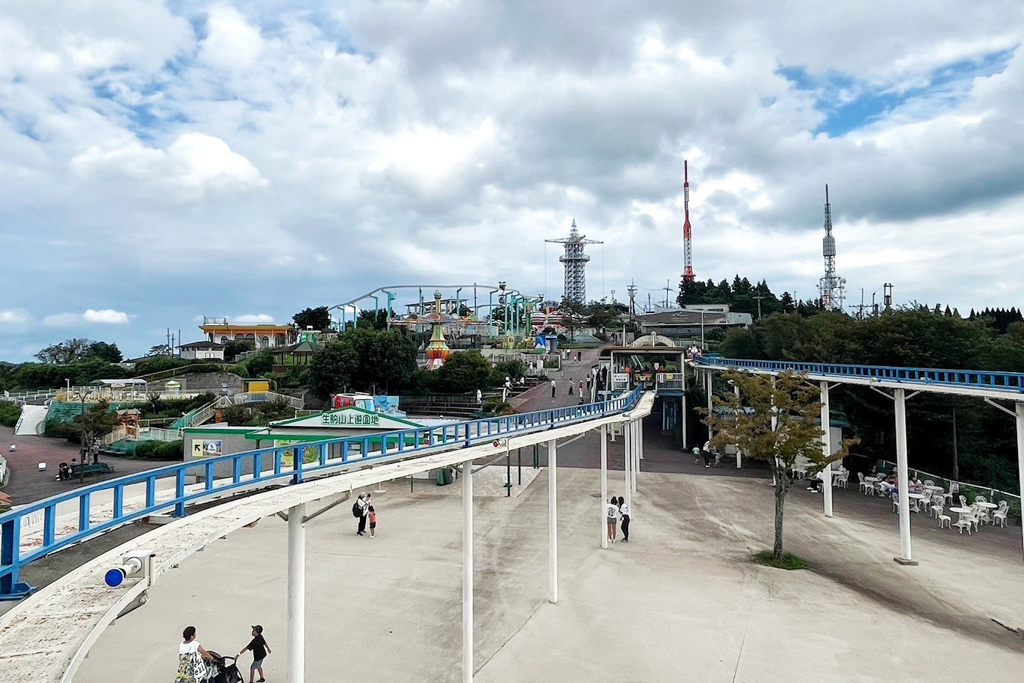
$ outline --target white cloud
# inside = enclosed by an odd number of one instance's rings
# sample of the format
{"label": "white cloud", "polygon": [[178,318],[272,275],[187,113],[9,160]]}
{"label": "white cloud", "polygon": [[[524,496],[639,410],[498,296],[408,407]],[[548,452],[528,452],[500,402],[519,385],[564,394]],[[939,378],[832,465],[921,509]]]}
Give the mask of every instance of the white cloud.
{"label": "white cloud", "polygon": [[110,309],[95,310],[89,309],[82,313],[63,313],[46,316],[42,320],[43,325],[49,327],[68,327],[86,325],[121,325],[130,323],[130,316],[126,313]]}
{"label": "white cloud", "polygon": [[229,318],[229,322],[236,324],[270,324],[275,322],[274,317],[268,314],[258,313],[260,314],[246,314]]}
{"label": "white cloud", "polygon": [[128,179],[150,184],[153,188],[176,191],[182,199],[200,199],[209,191],[243,190],[268,184],[247,158],[232,151],[224,141],[216,137],[197,133],[184,133],[164,150],[144,146],[137,139],[129,138],[91,147],[71,160],[71,167],[82,176],[96,174],[117,179]]}
{"label": "white cloud", "polygon": [[0,309],[0,325],[7,326],[21,325],[30,321],[32,317],[23,309],[18,308],[16,309]]}
{"label": "white cloud", "polygon": [[244,16],[232,6],[225,4],[220,4],[210,8],[207,13],[207,36],[200,46],[200,58],[215,67],[239,70],[249,67],[257,60],[262,50],[262,42],[259,30],[247,22]]}
{"label": "white cloud", "polygon": [[[140,323],[120,328],[140,353],[158,341],[151,333],[210,311],[268,310],[236,319],[272,323],[308,306],[337,304],[383,284],[506,281],[523,291],[561,294],[559,251],[542,240],[564,235],[574,214],[585,234],[607,245],[590,248],[589,294],[622,293],[631,279],[654,295],[681,272],[682,160],[689,159],[695,267],[699,278],[765,277],[773,288],[810,296],[820,274],[823,184],[830,183],[839,246],[838,269],[853,291],[892,280],[903,300],[946,301],[961,308],[1020,305],[1024,271],[1011,262],[1024,195],[1023,130],[1018,113],[1024,103],[1024,20],[1014,0],[991,0],[967,13],[922,0],[862,6],[787,9],[756,2],[732,13],[712,3],[549,3],[367,2],[246,3],[224,0],[96,0],[87,4],[40,0],[0,7],[0,253],[18,255],[5,263],[4,277],[33,284],[17,304],[35,312],[59,299],[66,310],[82,311],[97,301],[139,313]],[[907,92],[1005,50],[998,68],[934,87],[838,138],[815,133],[832,105],[783,77],[781,66],[835,79],[846,97]],[[88,324],[83,313],[47,317],[48,326]]]}

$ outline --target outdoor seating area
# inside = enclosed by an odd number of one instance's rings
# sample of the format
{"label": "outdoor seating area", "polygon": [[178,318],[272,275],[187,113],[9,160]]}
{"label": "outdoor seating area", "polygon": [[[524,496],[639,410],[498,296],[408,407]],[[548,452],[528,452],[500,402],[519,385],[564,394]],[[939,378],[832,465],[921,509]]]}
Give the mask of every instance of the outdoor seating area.
{"label": "outdoor seating area", "polygon": [[[961,493],[957,482],[950,482],[948,490],[930,479],[909,481],[908,495],[911,513],[927,512],[929,517],[935,518],[940,529],[956,529],[961,535],[965,530],[969,535],[979,531],[984,524],[1006,527],[1010,506],[1006,500],[1001,500],[997,503],[988,500],[986,496],[978,495],[969,504],[967,496]],[[899,512],[899,494],[895,473],[872,475],[858,474],[858,490],[866,496],[874,496],[891,499],[893,513]],[[954,522],[951,515],[946,513],[955,513],[958,519]]]}

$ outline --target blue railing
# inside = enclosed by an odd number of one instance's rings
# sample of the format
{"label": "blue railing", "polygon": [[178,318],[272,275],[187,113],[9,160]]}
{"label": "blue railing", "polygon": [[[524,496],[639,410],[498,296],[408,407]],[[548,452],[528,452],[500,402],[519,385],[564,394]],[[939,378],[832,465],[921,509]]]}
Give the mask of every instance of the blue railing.
{"label": "blue railing", "polygon": [[[627,410],[637,402],[642,392],[640,388],[607,401],[443,425],[312,442],[308,444],[269,448],[209,458],[159,468],[107,481],[41,500],[0,516],[0,599],[17,599],[33,591],[31,587],[19,581],[21,568],[48,554],[143,517],[171,510],[175,516],[185,516],[185,505],[234,489],[273,482],[288,484],[302,483],[305,476],[341,466],[356,458],[360,462],[431,452],[443,446],[468,446],[510,434],[587,420]],[[22,525],[42,514],[42,544],[23,552],[20,547]],[[76,501],[78,511],[77,529],[57,536],[58,505]],[[93,522],[91,518],[91,497],[105,491],[112,491],[112,506],[109,518]],[[145,500],[142,508],[130,511],[123,509],[127,487],[143,485]],[[168,478],[174,479],[173,497],[157,502],[157,481]],[[200,490],[186,491],[190,476],[203,480],[204,485]],[[285,456],[291,456],[292,466],[286,467]]]}
{"label": "blue railing", "polygon": [[925,384],[986,389],[1009,392],[1024,393],[1024,373],[898,367],[779,361],[736,359],[706,356],[695,361],[698,365],[742,369],[754,369],[772,372],[780,372],[788,370],[812,374]]}

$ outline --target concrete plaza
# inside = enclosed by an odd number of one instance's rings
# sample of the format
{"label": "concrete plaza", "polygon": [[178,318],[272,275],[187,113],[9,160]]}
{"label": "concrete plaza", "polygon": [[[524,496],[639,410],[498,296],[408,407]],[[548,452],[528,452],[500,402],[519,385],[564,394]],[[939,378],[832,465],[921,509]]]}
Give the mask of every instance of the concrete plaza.
{"label": "concrete plaza", "polygon": [[[476,681],[712,681],[1011,680],[1024,665],[1024,639],[1004,627],[1024,628],[1024,571],[1019,528],[985,528],[972,538],[934,529],[924,514],[913,517],[915,568],[894,564],[899,545],[896,520],[887,501],[838,490],[835,519],[822,517],[820,496],[794,488],[787,510],[786,548],[810,560],[811,571],[786,572],[750,564],[749,553],[771,546],[772,488],[755,471],[706,470],[649,435],[645,471],[639,475],[630,541],[602,550],[598,472],[588,467],[594,450],[591,437],[559,449],[559,473],[559,604],[547,603],[547,471],[542,469],[521,494],[505,499],[497,486],[476,498]],[[374,501],[379,513],[379,539],[355,537],[355,522],[345,504],[307,524],[306,680],[461,681],[461,498],[459,487],[419,487],[410,495],[407,482],[393,482]],[[284,681],[286,666],[286,524],[270,517],[217,543],[159,580],[148,603],[107,629],[76,678],[78,682],[171,680],[176,664],[176,646],[185,625],[196,625],[203,646],[232,655],[248,641],[249,624],[262,623],[273,652],[264,664],[268,682]],[[623,493],[619,471],[608,488],[611,494]],[[611,451],[621,464],[621,441]]]}

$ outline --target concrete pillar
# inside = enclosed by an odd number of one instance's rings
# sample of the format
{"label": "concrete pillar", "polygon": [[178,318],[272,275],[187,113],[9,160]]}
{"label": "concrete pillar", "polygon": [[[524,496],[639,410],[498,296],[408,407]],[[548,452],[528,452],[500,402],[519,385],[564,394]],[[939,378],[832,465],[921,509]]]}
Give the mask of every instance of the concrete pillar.
{"label": "concrete pillar", "polygon": [[905,405],[906,398],[904,389],[894,389],[897,461],[897,474],[900,539],[900,557],[893,558],[900,564],[911,565],[918,564],[912,558],[909,499],[909,489],[907,455],[907,439]]}
{"label": "concrete pillar", "polygon": [[688,451],[689,449],[688,443],[687,422],[687,403],[685,393],[685,381],[684,384],[684,392],[681,398],[681,411],[680,415],[681,425],[681,435],[682,451]]}
{"label": "concrete pillar", "polygon": [[606,424],[601,426],[600,431],[600,438],[601,442],[600,451],[600,472],[601,502],[599,509],[601,536],[601,546],[604,550],[608,548],[606,513],[606,506],[609,499],[607,471],[607,435],[608,427]]}
{"label": "concrete pillar", "polygon": [[624,480],[625,496],[627,504],[632,508],[632,487],[631,472],[633,455],[632,452],[632,442],[630,438],[631,430],[631,423],[627,422],[623,423],[624,469]]}
{"label": "concrete pillar", "polygon": [[[1020,490],[1024,496],[1024,402],[1017,401],[1015,405],[1016,431],[1017,441],[1018,465],[1018,470]],[[1022,525],[1022,535],[1024,535],[1024,525]]]}
{"label": "concrete pillar", "polygon": [[305,574],[305,530],[304,526],[305,504],[290,507],[288,514],[288,585],[287,589],[288,609],[288,643],[289,647],[288,668],[288,682],[293,683],[304,683],[304,612],[305,588],[304,584]]}
{"label": "concrete pillar", "polygon": [[[740,450],[737,446],[735,455],[736,459],[736,469],[742,469],[742,455]],[[734,393],[738,399],[740,395],[740,391],[738,386],[734,385]]]}
{"label": "concrete pillar", "polygon": [[552,439],[548,442],[549,500],[549,581],[550,587],[549,602],[557,604],[558,598],[557,565],[557,451],[556,440]]}
{"label": "concrete pillar", "polygon": [[463,623],[463,679],[465,683],[471,683],[474,675],[474,536],[473,509],[473,481],[472,460],[462,464],[463,506]]}
{"label": "concrete pillar", "polygon": [[[822,446],[823,455],[827,458],[831,456],[832,452],[830,421],[829,386],[827,381],[820,381],[821,422],[823,431]],[[833,517],[833,495],[831,463],[825,467],[824,472],[825,479],[823,487],[824,513],[826,517]]]}

